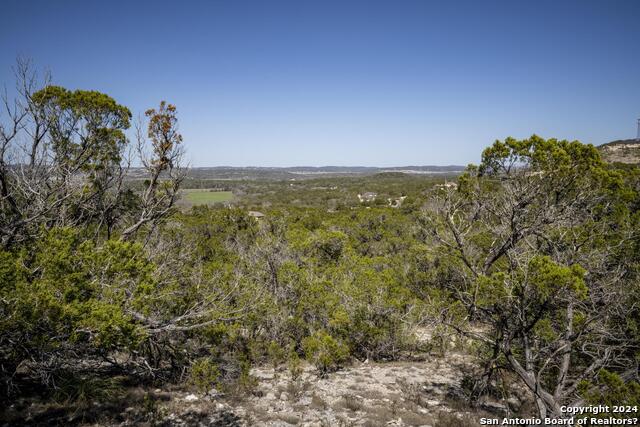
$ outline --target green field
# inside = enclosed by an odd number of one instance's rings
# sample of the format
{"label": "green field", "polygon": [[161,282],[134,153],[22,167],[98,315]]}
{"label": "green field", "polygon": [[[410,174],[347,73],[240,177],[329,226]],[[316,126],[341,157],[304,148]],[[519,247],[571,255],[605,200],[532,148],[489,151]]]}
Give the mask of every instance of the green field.
{"label": "green field", "polygon": [[191,205],[215,204],[231,200],[234,194],[230,191],[213,191],[209,189],[190,189],[188,190],[184,190],[181,198],[181,202]]}

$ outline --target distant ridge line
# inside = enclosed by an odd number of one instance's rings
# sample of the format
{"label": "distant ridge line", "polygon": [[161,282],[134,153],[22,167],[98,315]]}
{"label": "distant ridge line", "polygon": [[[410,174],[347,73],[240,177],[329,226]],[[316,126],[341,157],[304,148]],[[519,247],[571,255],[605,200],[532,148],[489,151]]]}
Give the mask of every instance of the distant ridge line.
{"label": "distant ridge line", "polygon": [[[458,175],[465,170],[465,166],[451,165],[442,166],[429,165],[425,166],[406,166],[384,167],[354,166],[328,166],[260,167],[253,166],[241,167],[225,166],[193,167],[186,170],[186,177],[190,179],[211,180],[291,180],[332,177],[361,177],[381,174],[428,175]],[[133,180],[144,179],[146,175],[144,169],[133,167],[128,172],[128,178]]]}
{"label": "distant ridge line", "polygon": [[410,165],[406,166],[393,166],[389,167],[365,166],[303,166],[281,167],[255,166],[202,166],[188,168],[192,170],[265,170],[289,172],[292,171],[326,171],[330,172],[343,171],[361,172],[372,171],[400,171],[405,170],[428,171],[448,171],[457,172],[465,170],[466,166],[456,165],[425,165],[423,166]]}

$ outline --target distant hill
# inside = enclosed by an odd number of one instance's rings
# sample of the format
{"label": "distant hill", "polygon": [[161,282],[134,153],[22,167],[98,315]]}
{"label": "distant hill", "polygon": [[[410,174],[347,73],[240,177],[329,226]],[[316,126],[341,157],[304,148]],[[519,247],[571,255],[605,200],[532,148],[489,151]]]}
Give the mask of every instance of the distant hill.
{"label": "distant hill", "polygon": [[601,145],[598,147],[604,160],[610,163],[640,164],[640,140],[636,139],[627,139],[625,140],[617,140]]}
{"label": "distant hill", "polygon": [[[380,174],[436,175],[456,175],[464,171],[465,167],[456,165],[446,166],[410,166],[388,167],[340,166],[328,166],[316,167],[308,166],[286,167],[235,167],[223,166],[190,168],[187,174],[190,179],[242,180],[254,180],[258,179],[277,180],[291,180],[322,177],[353,176],[366,176]],[[146,176],[143,170],[139,168],[132,168],[129,172],[129,179],[142,179]]]}

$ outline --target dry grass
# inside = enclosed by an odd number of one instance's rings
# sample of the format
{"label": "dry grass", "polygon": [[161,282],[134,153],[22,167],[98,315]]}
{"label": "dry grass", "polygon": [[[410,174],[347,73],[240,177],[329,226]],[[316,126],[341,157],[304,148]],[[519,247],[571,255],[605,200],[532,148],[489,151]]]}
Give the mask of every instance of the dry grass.
{"label": "dry grass", "polygon": [[296,400],[300,398],[304,392],[308,391],[313,385],[308,381],[304,381],[299,379],[294,381],[289,381],[284,389],[280,390],[286,392],[290,397],[291,399]]}
{"label": "dry grass", "polygon": [[275,416],[275,419],[282,421],[286,423],[296,425],[300,423],[301,421],[299,417],[293,414],[290,414],[282,413]]}
{"label": "dry grass", "polygon": [[333,409],[338,411],[344,409],[346,409],[350,411],[355,412],[359,411],[363,409],[363,404],[362,399],[350,394],[346,394],[333,405]]}
{"label": "dry grass", "polygon": [[414,383],[410,383],[405,381],[399,380],[398,383],[402,392],[404,399],[414,404],[419,407],[428,407],[427,400],[428,400],[422,384]]}
{"label": "dry grass", "polygon": [[313,409],[324,410],[328,408],[328,403],[315,393],[313,393],[311,400],[310,407]]}
{"label": "dry grass", "polygon": [[368,419],[363,423],[363,427],[385,427],[386,425],[386,421],[382,421],[378,419]]}
{"label": "dry grass", "polygon": [[388,397],[388,395],[377,390],[375,390],[363,388],[364,389],[359,390],[357,394],[366,400],[381,400],[384,398]]}
{"label": "dry grass", "polygon": [[[414,426],[433,425],[434,421],[433,417],[429,414],[423,414],[415,412],[409,411],[402,411],[399,415],[404,423],[410,426]],[[455,424],[451,424],[451,426],[458,426]]]}
{"label": "dry grass", "polygon": [[477,418],[467,414],[460,415],[455,413],[445,412],[440,412],[436,415],[435,420],[434,427],[449,427],[453,426],[460,427],[475,427],[480,425]]}
{"label": "dry grass", "polygon": [[392,401],[390,405],[383,405],[367,406],[363,408],[366,413],[368,422],[372,427],[380,424],[384,425],[388,422],[398,417],[398,409],[396,401]]}

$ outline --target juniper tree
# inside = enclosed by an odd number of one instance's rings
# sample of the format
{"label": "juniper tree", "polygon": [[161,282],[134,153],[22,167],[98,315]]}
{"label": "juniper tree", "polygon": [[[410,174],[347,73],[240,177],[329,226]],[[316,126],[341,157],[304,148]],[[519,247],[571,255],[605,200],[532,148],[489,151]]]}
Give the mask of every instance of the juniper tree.
{"label": "juniper tree", "polygon": [[627,255],[638,230],[633,226],[629,203],[637,196],[624,185],[621,175],[604,164],[594,146],[533,136],[528,139],[498,141],[483,152],[481,164],[470,168],[459,179],[457,189],[439,189],[436,204],[426,213],[422,223],[437,246],[435,281],[447,301],[441,312],[443,322],[486,345],[489,350],[486,375],[497,366],[513,371],[534,396],[540,416],[562,416],[560,406],[581,403],[579,387],[595,379],[602,369],[607,368],[629,377],[637,374],[633,356],[638,347],[633,333],[635,326],[627,320],[637,312],[637,282],[631,278],[631,260]]}

